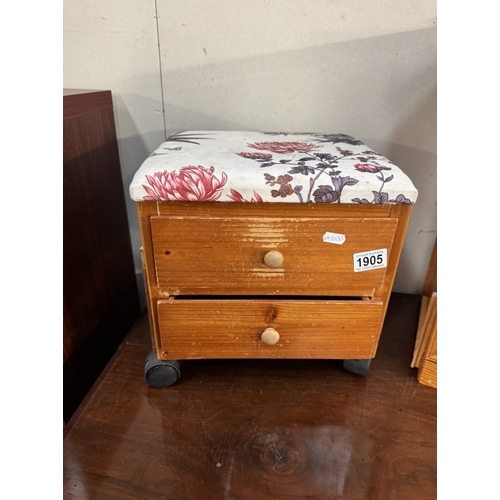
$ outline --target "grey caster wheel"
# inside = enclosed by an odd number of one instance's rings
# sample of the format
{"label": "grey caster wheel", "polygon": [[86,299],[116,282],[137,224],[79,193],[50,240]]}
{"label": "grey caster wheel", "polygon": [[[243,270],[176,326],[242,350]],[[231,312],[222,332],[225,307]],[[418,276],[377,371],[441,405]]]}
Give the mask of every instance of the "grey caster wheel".
{"label": "grey caster wheel", "polygon": [[366,377],[368,373],[370,364],[372,359],[346,359],[343,363],[343,368],[349,371],[358,375],[364,376]]}
{"label": "grey caster wheel", "polygon": [[180,378],[180,366],[177,360],[159,360],[155,351],[153,350],[147,355],[144,366],[144,376],[149,385],[159,388],[167,387],[173,385]]}

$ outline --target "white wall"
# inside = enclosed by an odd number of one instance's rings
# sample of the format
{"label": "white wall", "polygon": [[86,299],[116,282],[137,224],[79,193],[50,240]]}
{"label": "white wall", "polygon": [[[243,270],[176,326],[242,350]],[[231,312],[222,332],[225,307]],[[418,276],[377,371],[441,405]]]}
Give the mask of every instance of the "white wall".
{"label": "white wall", "polygon": [[419,191],[419,198],[414,207],[394,290],[403,293],[420,293],[436,234],[436,0],[239,0],[64,0],[64,88],[110,89],[113,95],[120,154],[131,234],[138,277],[141,272],[139,254],[140,240],[134,204],[128,197],[128,187],[135,172],[145,158],[171,133],[188,129],[340,132],[356,136],[400,166],[412,179]]}

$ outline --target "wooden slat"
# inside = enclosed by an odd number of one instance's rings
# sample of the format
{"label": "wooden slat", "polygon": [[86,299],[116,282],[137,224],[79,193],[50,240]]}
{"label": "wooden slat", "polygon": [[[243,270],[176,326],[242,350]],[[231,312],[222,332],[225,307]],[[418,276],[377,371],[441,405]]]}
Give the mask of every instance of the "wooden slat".
{"label": "wooden slat", "polygon": [[435,357],[437,358],[437,325],[434,320],[429,338],[427,345],[424,351],[424,358],[429,359]]}
{"label": "wooden slat", "polygon": [[436,239],[430,259],[426,276],[422,291],[422,301],[419,321],[411,367],[418,368],[417,380],[422,384],[437,388],[437,239]]}
{"label": "wooden slat", "polygon": [[151,331],[152,345],[155,350],[159,350],[161,340],[159,334],[159,330],[157,316],[157,292],[156,275],[154,265],[154,258],[151,233],[150,216],[157,214],[157,204],[153,202],[149,203],[137,203],[136,205],[138,216],[139,227],[141,235],[142,245],[142,251],[144,282],[147,289],[146,297]]}
{"label": "wooden slat", "polygon": [[422,295],[425,296],[430,297],[433,293],[437,291],[437,239],[436,239],[430,259],[427,272],[422,291]]}
{"label": "wooden slat", "polygon": [[162,202],[147,201],[139,203],[146,208],[150,205],[157,209],[159,215],[172,216],[183,216],[188,215],[202,217],[256,217],[272,215],[276,217],[345,217],[376,218],[391,217],[396,207],[400,207],[404,210],[411,209],[411,205],[394,205],[336,204],[310,203],[267,203],[201,202]]}
{"label": "wooden slat", "polygon": [[428,326],[429,333],[424,347],[421,361],[419,366],[419,370],[417,378],[419,382],[432,387],[437,388],[437,293],[433,292],[431,299],[431,303],[434,299],[432,306],[430,322]]}
{"label": "wooden slat", "polygon": [[422,340],[424,328],[424,324],[429,302],[429,297],[423,295],[420,308],[420,312],[415,343],[411,365],[412,368],[416,366],[415,364],[417,359],[417,357]]}
{"label": "wooden slat", "polygon": [[421,339],[419,342],[416,353],[412,362],[411,367],[419,367],[422,360],[423,360],[428,344],[432,337],[437,335],[437,293],[435,292],[431,296],[422,328]]}
{"label": "wooden slat", "polygon": [[423,360],[418,372],[417,379],[419,383],[435,388],[437,388],[437,356],[436,359],[428,358]]}

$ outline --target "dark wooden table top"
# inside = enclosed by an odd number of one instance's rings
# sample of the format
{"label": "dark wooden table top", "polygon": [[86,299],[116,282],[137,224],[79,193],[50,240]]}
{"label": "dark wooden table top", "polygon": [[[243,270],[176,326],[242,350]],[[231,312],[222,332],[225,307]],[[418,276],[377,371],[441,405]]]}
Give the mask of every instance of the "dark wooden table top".
{"label": "dark wooden table top", "polygon": [[141,317],[72,421],[66,426],[64,442],[64,498],[99,500],[165,499],[170,500],[288,500],[302,499],[387,500],[431,500],[437,497],[436,430],[436,390],[418,383],[415,370],[410,367],[418,319],[420,296],[393,293],[377,353],[366,379],[345,371],[340,361],[262,360],[204,360],[183,362],[181,379],[171,388],[154,389],[143,380],[143,362],[150,349],[147,315]]}

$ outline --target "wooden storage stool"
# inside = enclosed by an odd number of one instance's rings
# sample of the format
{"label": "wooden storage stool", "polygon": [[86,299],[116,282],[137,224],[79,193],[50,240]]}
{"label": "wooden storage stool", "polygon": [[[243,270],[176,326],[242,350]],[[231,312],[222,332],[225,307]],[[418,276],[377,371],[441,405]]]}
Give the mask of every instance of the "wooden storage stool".
{"label": "wooden storage stool", "polygon": [[411,181],[396,165],[355,138],[342,134],[296,134],[229,131],[190,131],[172,135],[149,156],[136,173],[130,187],[130,195],[136,202],[142,241],[143,266],[153,348],[145,362],[145,378],[152,386],[165,387],[175,383],[180,375],[178,360],[209,358],[273,358],[342,359],[345,369],[366,376],[371,360],[375,355],[412,207],[418,193]]}

